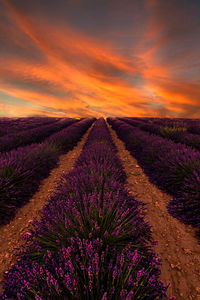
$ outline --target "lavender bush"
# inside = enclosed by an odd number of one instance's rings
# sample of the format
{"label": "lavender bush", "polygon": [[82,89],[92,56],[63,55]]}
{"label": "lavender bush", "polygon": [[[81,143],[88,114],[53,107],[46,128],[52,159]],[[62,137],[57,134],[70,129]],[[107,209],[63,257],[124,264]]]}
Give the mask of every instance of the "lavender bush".
{"label": "lavender bush", "polygon": [[[170,202],[168,206],[168,211],[175,217],[186,224],[189,224],[198,228],[200,228],[200,179],[200,172],[199,168],[197,169],[192,171],[192,173],[190,177],[186,177],[183,184],[184,188],[181,194]],[[197,237],[200,239],[200,229],[197,233]]]}
{"label": "lavender bush", "polygon": [[8,275],[5,276],[8,282],[5,293],[1,295],[2,299],[30,299],[105,299],[127,299],[164,299],[166,290],[163,286],[162,282],[158,281],[155,271],[155,265],[158,265],[158,258],[153,256],[147,267],[142,267],[145,260],[142,255],[138,254],[137,250],[131,250],[129,245],[123,249],[120,253],[114,248],[108,246],[104,247],[103,243],[99,238],[82,240],[78,237],[71,237],[70,242],[68,247],[61,247],[57,253],[52,253],[48,250],[44,256],[42,265],[37,262],[33,263],[31,259],[25,258],[12,267],[12,278]]}
{"label": "lavender bush", "polygon": [[[195,227],[200,228],[199,215],[200,215],[199,194],[198,188],[199,181],[197,173],[200,168],[200,153],[191,148],[179,143],[176,144],[171,141],[146,132],[125,123],[119,120],[108,118],[108,121],[117,132],[118,136],[125,142],[127,148],[137,160],[149,177],[151,182],[159,186],[158,187],[174,196],[174,199],[169,203],[168,208],[169,212],[175,216],[179,215],[179,220],[187,224],[190,224]],[[189,212],[187,212],[188,207],[194,208]]]}
{"label": "lavender bush", "polygon": [[192,131],[193,133],[196,131],[191,129],[197,128],[197,133],[199,127],[195,127],[194,125],[188,126],[190,125],[185,125],[185,122],[179,123],[181,122],[175,123],[175,121],[172,123],[167,124],[165,120],[163,120],[164,125],[160,120],[157,125],[155,121],[154,124],[145,123],[141,120],[136,120],[128,118],[119,118],[119,120],[123,121],[129,124],[137,127],[150,133],[152,133],[160,136],[164,138],[169,139],[176,143],[182,143],[193,148],[197,150],[200,150],[200,138],[199,134],[195,134],[189,133]]}
{"label": "lavender bush", "polygon": [[60,118],[42,117],[44,118],[39,117],[13,118],[7,118],[3,117],[5,118],[0,118],[0,137],[1,137],[7,134],[17,133],[23,130],[27,130],[37,127],[45,125],[59,121]]}
{"label": "lavender bush", "polygon": [[94,119],[86,119],[72,125],[48,138],[41,144],[33,144],[29,146],[21,147],[15,150],[2,154],[0,158],[0,224],[5,224],[9,222],[10,218],[14,216],[16,208],[22,206],[32,195],[38,188],[40,181],[48,175],[51,169],[55,166],[59,156],[61,154],[72,149],[89,127],[94,121]]}
{"label": "lavender bush", "polygon": [[12,149],[15,149],[20,146],[22,147],[28,144],[36,143],[40,143],[41,142],[46,138],[54,133],[59,131],[64,128],[69,126],[74,123],[78,121],[74,119],[70,119],[66,118],[68,119],[61,120],[55,123],[46,125],[27,130],[23,130],[17,133],[6,135],[0,138],[0,152],[4,152],[8,151]]}
{"label": "lavender bush", "polygon": [[[110,299],[166,299],[166,288],[158,278],[160,272],[158,268],[160,261],[152,251],[150,246],[154,244],[151,237],[149,224],[145,222],[141,213],[144,205],[133,198],[124,187],[126,177],[120,161],[116,155],[117,151],[113,144],[104,120],[100,119],[95,124],[90,133],[80,156],[76,162],[74,169],[69,174],[64,174],[57,190],[43,210],[41,221],[34,219],[33,228],[30,232],[24,235],[27,244],[21,252],[16,263],[4,277],[4,291],[1,295],[2,299],[61,299],[99,299],[103,300]],[[97,134],[101,137],[98,141]],[[110,171],[108,173],[106,165]]]}

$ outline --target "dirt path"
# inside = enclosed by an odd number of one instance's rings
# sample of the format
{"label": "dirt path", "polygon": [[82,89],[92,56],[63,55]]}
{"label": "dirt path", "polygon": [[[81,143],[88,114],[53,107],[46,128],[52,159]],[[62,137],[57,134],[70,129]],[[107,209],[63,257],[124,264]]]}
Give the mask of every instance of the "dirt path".
{"label": "dirt path", "polygon": [[[16,252],[15,247],[19,247],[25,242],[21,239],[21,235],[28,231],[31,227],[31,221],[33,221],[33,217],[37,217],[38,220],[41,216],[40,212],[45,205],[55,190],[58,183],[59,183],[61,175],[66,172],[68,172],[73,169],[74,163],[78,157],[86,140],[88,135],[94,124],[90,127],[81,140],[74,149],[70,151],[65,154],[60,156],[57,168],[52,169],[48,177],[42,181],[38,191],[33,196],[29,202],[23,207],[19,208],[14,219],[8,224],[0,227],[0,282],[3,278],[3,273],[9,269],[15,262],[15,256],[12,255]],[[2,287],[0,283],[0,292],[2,291]]]}
{"label": "dirt path", "polygon": [[195,235],[195,231],[191,226],[187,226],[180,222],[176,219],[169,215],[166,209],[167,204],[171,198],[171,196],[161,191],[154,185],[149,182],[148,178],[143,171],[138,165],[136,159],[134,159],[126,149],[124,143],[118,138],[116,134],[107,123],[108,126],[113,139],[118,149],[119,153],[118,153],[127,174],[128,187],[130,191],[137,200],[142,201],[146,203],[145,220],[149,222],[152,228],[152,236],[154,240],[158,241],[158,245],[154,246],[154,250],[158,255],[162,262],[160,279],[164,281],[165,286],[168,282],[172,283],[168,290],[168,296],[176,296],[176,300],[200,300],[200,246]]}

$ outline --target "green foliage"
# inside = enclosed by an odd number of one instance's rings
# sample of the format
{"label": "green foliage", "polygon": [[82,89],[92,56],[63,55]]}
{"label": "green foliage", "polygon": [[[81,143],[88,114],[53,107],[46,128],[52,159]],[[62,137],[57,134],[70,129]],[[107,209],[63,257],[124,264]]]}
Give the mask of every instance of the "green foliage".
{"label": "green foliage", "polygon": [[172,134],[177,134],[175,133],[179,134],[187,130],[186,129],[185,127],[167,126],[165,126],[160,128],[160,132],[161,136],[167,138]]}
{"label": "green foliage", "polygon": [[[77,236],[82,239],[89,239],[87,240],[98,238],[103,241],[103,244],[121,250],[129,244],[133,228],[134,212],[128,209],[125,214],[121,215],[120,210],[120,205],[116,201],[110,206],[102,204],[102,209],[100,206],[100,202],[95,204],[89,201],[85,205],[74,208],[73,212],[76,210],[76,215],[71,211],[65,211],[64,213],[66,222],[52,220],[52,227],[47,230],[45,234],[39,235],[36,239],[44,250],[40,254],[41,258],[48,248],[53,252],[57,252],[62,244],[66,247],[70,246],[70,242],[68,237],[75,237]],[[143,245],[137,244],[132,244],[132,249],[141,249]],[[34,252],[32,255],[35,256]]]}
{"label": "green foliage", "polygon": [[0,177],[5,178],[9,178],[14,177],[15,173],[16,173],[16,169],[13,167],[7,166],[9,167],[1,168],[0,171]]}
{"label": "green foliage", "polygon": [[175,175],[173,177],[175,182],[177,182],[177,184],[182,184],[186,178],[190,177],[193,171],[194,171],[194,166],[196,170],[199,170],[200,166],[200,161],[196,161],[195,163],[193,162],[184,163],[179,163],[177,162],[176,168],[173,174]]}

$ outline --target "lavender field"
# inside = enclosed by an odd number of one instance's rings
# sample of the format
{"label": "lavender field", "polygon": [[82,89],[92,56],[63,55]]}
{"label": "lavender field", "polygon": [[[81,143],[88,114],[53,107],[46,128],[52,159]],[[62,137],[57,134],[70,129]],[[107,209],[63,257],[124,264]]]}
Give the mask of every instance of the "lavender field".
{"label": "lavender field", "polygon": [[[197,299],[200,288],[197,282],[198,275],[194,263],[199,253],[200,231],[200,120],[195,119],[125,118],[110,118],[106,119],[86,118],[82,119],[34,118],[6,119],[1,118],[0,123],[0,231],[6,230],[11,222],[17,218],[17,212],[28,204],[32,196],[38,191],[43,180],[48,177],[52,169],[57,167],[59,157],[74,149],[87,132],[87,138],[71,171],[63,173],[51,197],[47,201],[41,211],[41,220],[35,215],[30,228],[22,237],[23,243],[18,252],[11,253],[15,258],[9,268],[2,275],[0,299],[34,299],[38,300],[49,299],[90,299],[109,300],[122,299],[126,300],[137,299]],[[142,184],[138,190],[143,196],[134,195],[134,185],[141,184],[137,182],[130,186],[130,177],[137,174],[129,164],[130,176],[125,166],[125,160],[131,162],[133,158],[137,160],[136,169],[144,171],[150,183],[154,185],[163,193],[170,195],[171,199],[165,206],[162,202],[162,196],[156,206],[163,206],[163,210],[156,213],[164,227],[164,233],[159,226],[153,227],[155,223],[150,210],[155,208],[153,200],[150,206],[146,201],[147,193],[142,191]],[[189,227],[188,245],[182,245],[181,239],[168,241],[170,230],[176,232],[177,228],[185,235]],[[2,246],[5,256],[1,261],[1,248],[0,251],[0,262],[6,263],[6,252]],[[125,150],[129,152],[124,160],[121,157]],[[194,272],[194,279],[189,276],[187,272]],[[181,280],[186,283],[179,288]],[[177,223],[166,223],[173,219]],[[187,265],[185,255],[190,260]],[[167,269],[168,265],[173,265],[172,269]]]}
{"label": "lavender field", "polygon": [[[200,125],[200,121],[178,120],[173,121],[168,120],[154,121],[160,125],[155,125],[152,119],[147,122],[141,120],[137,120],[133,118],[121,118],[113,120],[109,117],[108,121],[117,132],[119,136],[125,143],[128,150],[136,157],[138,161],[147,173],[151,181],[167,192],[173,195],[174,199],[169,203],[168,208],[169,212],[181,221],[191,225],[198,229],[197,235],[200,242],[200,152],[200,131],[198,131]],[[191,129],[195,132],[199,134],[190,134]]]}

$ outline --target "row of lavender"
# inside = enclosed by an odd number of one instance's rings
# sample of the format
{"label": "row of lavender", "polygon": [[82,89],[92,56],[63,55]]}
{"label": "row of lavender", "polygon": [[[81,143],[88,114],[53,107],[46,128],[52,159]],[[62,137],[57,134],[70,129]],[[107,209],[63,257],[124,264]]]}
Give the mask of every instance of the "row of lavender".
{"label": "row of lavender", "polygon": [[165,127],[166,129],[177,130],[175,129],[185,131],[186,129],[188,133],[196,134],[200,134],[200,119],[196,119],[170,118],[129,118],[132,120],[141,121],[147,123],[145,124],[150,124],[159,125]]}
{"label": "row of lavender", "polygon": [[37,190],[41,180],[47,176],[52,168],[56,165],[59,156],[63,153],[71,150],[94,121],[96,119],[86,119],[79,122],[77,122],[69,126],[45,139],[43,143],[39,144],[33,144],[24,147],[20,147],[16,150],[12,150],[8,152],[1,154],[0,159],[0,224],[7,224],[15,214],[17,208],[25,204]]}
{"label": "row of lavender", "polygon": [[[159,186],[160,188],[174,196],[174,198],[168,205],[168,211],[175,217],[185,223],[200,229],[200,155],[199,151],[196,151],[182,144],[176,144],[171,141],[155,135],[148,133],[119,120],[119,119],[108,118],[108,121],[121,139],[125,142],[127,148],[136,159],[141,166],[148,175],[151,181]],[[199,230],[197,234],[200,240],[200,230]]]}
{"label": "row of lavender", "polygon": [[183,126],[193,122],[197,120],[195,119],[179,118],[153,118],[149,117],[143,118],[138,117],[140,118],[130,118],[132,119],[136,119],[141,120],[148,123],[152,123],[160,125],[161,123],[166,126],[180,125]]}
{"label": "row of lavender", "polygon": [[59,118],[43,117],[45,118],[34,117],[30,117],[28,118],[19,118],[15,119],[11,118],[0,118],[0,137],[7,134],[16,133],[21,131],[22,130],[27,130],[36,127],[49,124],[55,122],[59,120]]}
{"label": "row of lavender", "polygon": [[[191,147],[195,149],[200,150],[200,134],[194,134],[190,133],[183,127],[167,127],[160,125],[144,123],[143,121],[131,119],[132,118],[119,118],[120,121],[126,122],[129,124],[137,127],[148,132],[161,136],[161,137],[169,139],[176,143],[181,143]],[[194,127],[197,128],[199,127]]]}
{"label": "row of lavender", "polygon": [[200,134],[200,119],[180,119],[176,120],[172,119],[164,120],[166,119],[161,119],[160,121],[154,120],[154,122],[152,123],[159,125],[167,127],[177,127],[181,128],[181,127],[186,129],[188,133],[196,134]]}
{"label": "row of lavender", "polygon": [[69,118],[65,118],[53,123],[47,125],[39,126],[36,127],[28,130],[23,130],[17,133],[14,133],[0,137],[0,153],[4,152],[9,151],[18,147],[22,147],[33,143],[39,143],[43,141],[46,138],[54,133],[59,131],[62,129],[67,127],[76,122],[78,122],[78,120]]}
{"label": "row of lavender", "polygon": [[145,222],[141,213],[144,205],[133,198],[124,187],[126,176],[105,122],[103,119],[99,119],[94,125],[73,170],[63,175],[60,185],[55,193],[43,210],[41,221],[34,220],[32,230],[24,235],[27,244],[20,254],[16,263],[4,276],[2,299],[35,299],[40,300],[45,299],[110,299],[114,300],[123,299],[144,299],[149,300],[166,298],[166,288],[158,278],[160,271],[158,267],[160,263],[158,259],[151,249],[152,242],[149,225]]}

